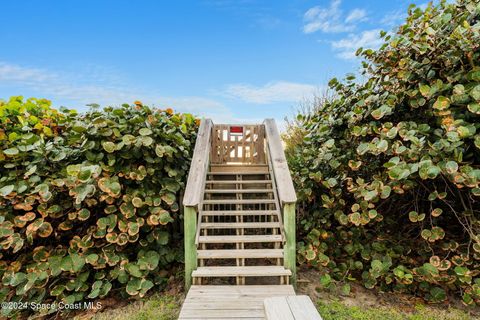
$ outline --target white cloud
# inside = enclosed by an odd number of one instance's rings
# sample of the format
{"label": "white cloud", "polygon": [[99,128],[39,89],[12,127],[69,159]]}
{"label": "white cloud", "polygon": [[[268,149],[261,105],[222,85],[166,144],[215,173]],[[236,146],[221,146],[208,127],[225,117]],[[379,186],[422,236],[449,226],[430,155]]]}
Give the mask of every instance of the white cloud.
{"label": "white cloud", "polygon": [[364,49],[369,48],[375,49],[379,47],[383,42],[380,36],[380,29],[374,29],[370,30],[364,31],[359,34],[351,34],[347,37],[343,39],[336,41],[332,41],[332,47],[339,52],[338,57],[345,59],[355,59],[355,53],[358,48],[363,47]]}
{"label": "white cloud", "polygon": [[333,0],[330,4],[330,6],[325,8],[318,6],[313,7],[306,11],[304,15],[304,20],[303,33],[313,33],[317,31],[321,31],[325,33],[333,33],[348,32],[354,30],[356,27],[356,23],[367,20],[367,14],[365,10],[356,8],[349,12],[345,18],[343,18],[344,14],[340,7],[341,3],[341,0]]}
{"label": "white cloud", "polygon": [[220,102],[208,98],[196,96],[186,96],[174,97],[148,92],[144,89],[132,87],[122,83],[111,70],[98,67],[88,67],[88,71],[72,74],[54,72],[48,69],[32,68],[0,61],[0,88],[5,87],[9,89],[13,87],[17,90],[32,91],[39,96],[47,97],[51,100],[60,100],[67,103],[67,106],[79,110],[86,110],[85,104],[96,103],[103,105],[119,105],[123,103],[132,103],[136,100],[140,100],[146,104],[162,108],[171,107],[178,111],[192,113],[199,116],[210,117],[217,121],[234,120],[235,118],[230,110]]}
{"label": "white cloud", "polygon": [[[114,106],[139,100],[148,105],[164,108],[170,107],[181,112],[189,112],[201,117],[211,118],[216,123],[261,123],[263,119],[256,118],[253,112],[251,117],[239,118],[220,101],[200,96],[171,96],[143,88],[128,86],[117,73],[113,70],[97,66],[85,66],[81,72],[57,72],[50,69],[24,66],[0,61],[0,90],[7,91],[14,89],[16,94],[21,94],[22,91],[32,93],[39,97],[44,97],[54,101],[54,105],[62,105],[82,111],[87,110],[86,104],[97,103],[103,106],[110,105]],[[316,87],[306,84],[277,81],[269,83],[263,86],[257,87],[245,84],[235,84],[228,86],[222,93],[231,98],[235,98],[254,103],[289,102],[296,102],[313,94]]]}
{"label": "white cloud", "polygon": [[309,84],[296,83],[281,81],[271,82],[259,87],[246,84],[233,84],[228,86],[225,91],[228,96],[240,99],[247,102],[261,104],[265,104],[277,102],[297,102],[307,96],[311,96],[316,91],[317,87]]}
{"label": "white cloud", "polygon": [[358,21],[365,21],[367,16],[367,14],[366,10],[357,8],[357,9],[352,10],[348,15],[345,20],[346,23],[350,23]]}
{"label": "white cloud", "polygon": [[392,11],[387,13],[380,21],[381,24],[391,27],[398,25],[401,22],[407,17],[407,15],[406,11],[402,10],[398,10],[396,11]]}
{"label": "white cloud", "polygon": [[29,68],[11,64],[6,63],[0,61],[0,82],[13,82],[34,83],[46,81],[56,78],[56,75],[52,74],[47,74],[43,70],[35,68]]}

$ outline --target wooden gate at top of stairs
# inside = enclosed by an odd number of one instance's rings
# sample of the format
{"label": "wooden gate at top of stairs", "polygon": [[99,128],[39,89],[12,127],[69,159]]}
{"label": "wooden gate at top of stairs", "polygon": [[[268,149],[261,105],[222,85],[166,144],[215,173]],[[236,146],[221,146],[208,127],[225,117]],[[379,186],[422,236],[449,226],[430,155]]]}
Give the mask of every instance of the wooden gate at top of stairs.
{"label": "wooden gate at top of stairs", "polygon": [[224,124],[215,124],[209,119],[203,119],[200,125],[184,197],[185,284],[187,289],[193,284],[201,285],[220,284],[240,285],[259,284],[270,285],[295,284],[295,208],[296,196],[277,127],[273,119],[266,119],[262,124],[250,125]]}

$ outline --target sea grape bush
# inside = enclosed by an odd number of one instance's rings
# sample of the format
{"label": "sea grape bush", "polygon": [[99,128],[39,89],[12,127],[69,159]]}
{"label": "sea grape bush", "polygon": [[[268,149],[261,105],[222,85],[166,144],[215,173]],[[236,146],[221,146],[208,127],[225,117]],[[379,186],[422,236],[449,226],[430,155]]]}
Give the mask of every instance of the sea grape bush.
{"label": "sea grape bush", "polygon": [[[132,296],[143,296],[152,287],[163,283],[166,279],[168,266],[182,259],[182,250],[177,246],[181,241],[179,218],[179,197],[185,183],[199,121],[191,115],[175,113],[170,109],[163,110],[153,109],[138,103],[117,108],[93,109],[83,115],[65,108],[60,111],[51,108],[49,100],[25,99],[13,96],[8,102],[0,102],[0,301],[46,302],[61,301],[69,303],[104,297],[114,289]],[[17,311],[3,308],[3,315],[13,317]]]}
{"label": "sea grape bush", "polygon": [[393,34],[381,33],[384,43],[378,50],[358,50],[357,54],[364,58],[362,72],[366,80],[359,82],[350,74],[343,82],[333,78],[329,84],[333,95],[309,113],[297,115],[296,124],[286,132],[287,155],[298,192],[302,201],[299,219],[299,259],[301,263],[327,268],[321,282],[328,286],[332,280],[360,280],[368,288],[390,289],[418,294],[433,302],[443,301],[451,294],[458,294],[466,304],[480,303],[480,41],[480,6],[479,1],[463,0],[451,5],[443,1],[436,6],[430,5],[424,10],[411,5],[406,22]]}

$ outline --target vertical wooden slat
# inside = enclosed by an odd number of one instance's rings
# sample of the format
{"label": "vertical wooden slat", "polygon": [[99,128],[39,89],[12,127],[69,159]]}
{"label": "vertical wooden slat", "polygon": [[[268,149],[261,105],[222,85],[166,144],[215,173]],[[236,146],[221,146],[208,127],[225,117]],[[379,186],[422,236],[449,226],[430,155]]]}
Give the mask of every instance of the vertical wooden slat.
{"label": "vertical wooden slat", "polygon": [[285,234],[286,242],[284,248],[284,264],[285,268],[290,269],[292,273],[291,280],[292,285],[296,286],[296,235],[295,237],[296,224],[295,203],[286,203],[283,207],[283,219]]}
{"label": "vertical wooden slat", "polygon": [[196,247],[195,242],[197,223],[197,213],[194,207],[189,206],[184,208],[184,233],[185,267],[185,286],[188,291],[192,283],[192,271],[197,268],[197,251]]}
{"label": "vertical wooden slat", "polygon": [[220,134],[220,144],[221,146],[219,156],[219,162],[217,163],[223,164],[224,162],[225,147],[224,138],[224,128],[223,126],[219,126]]}
{"label": "vertical wooden slat", "polygon": [[253,130],[252,139],[253,143],[252,158],[252,163],[257,163],[256,158],[257,150],[257,146],[258,140],[257,142],[258,130],[258,126],[253,126]]}
{"label": "vertical wooden slat", "polygon": [[239,136],[237,135],[235,135],[233,136],[234,140],[234,160],[232,161],[237,162],[238,160],[238,155],[239,157],[238,150],[239,152],[238,147],[238,140]]}
{"label": "vertical wooden slat", "polygon": [[217,141],[216,150],[216,154],[215,163],[221,163],[221,158],[222,150],[221,152],[222,144],[222,140],[221,131],[219,127],[217,125],[216,130]]}
{"label": "vertical wooden slat", "polygon": [[218,142],[217,131],[216,126],[213,126],[212,130],[212,144],[210,158],[213,164],[217,162],[217,148]]}
{"label": "vertical wooden slat", "polygon": [[255,126],[250,126],[250,138],[249,136],[250,142],[250,149],[249,147],[250,153],[250,163],[254,164],[254,150],[255,152],[254,145],[255,141],[254,140],[255,130]]}
{"label": "vertical wooden slat", "polygon": [[225,159],[225,163],[226,162],[230,161],[231,155],[231,137],[230,130],[229,126],[226,126],[227,134],[227,158]]}
{"label": "vertical wooden slat", "polygon": [[265,129],[264,125],[260,125],[259,128],[259,136],[257,142],[258,165],[259,164],[264,164],[265,162],[265,146],[264,142],[265,138]]}
{"label": "vertical wooden slat", "polygon": [[246,149],[245,147],[246,143],[245,143],[247,135],[246,134],[246,128],[244,125],[243,129],[242,142],[241,146],[242,152],[242,163],[245,163],[246,157]]}

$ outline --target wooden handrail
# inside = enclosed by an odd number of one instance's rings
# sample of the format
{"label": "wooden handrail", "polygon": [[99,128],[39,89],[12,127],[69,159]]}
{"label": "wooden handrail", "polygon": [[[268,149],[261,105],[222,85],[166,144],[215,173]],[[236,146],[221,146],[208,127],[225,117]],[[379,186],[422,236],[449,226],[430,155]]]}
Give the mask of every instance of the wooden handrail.
{"label": "wooden handrail", "polygon": [[273,173],[273,168],[270,156],[268,152],[267,153],[267,160],[269,173],[272,178],[272,187],[274,191],[273,193],[275,201],[276,201],[277,208],[279,209],[278,214],[278,220],[280,225],[280,229],[282,238],[282,242],[285,243],[286,241],[285,232],[283,222],[282,212],[278,195],[278,188],[277,188],[275,179]]}
{"label": "wooden handrail", "polygon": [[198,132],[192,160],[185,190],[183,201],[183,206],[199,208],[198,207],[202,200],[206,175],[208,168],[211,143],[211,135],[213,124],[212,120],[208,119],[202,119]]}
{"label": "wooden handrail", "polygon": [[282,206],[289,204],[295,203],[297,199],[294,188],[287,162],[278,130],[275,121],[272,119],[266,119],[265,122],[267,145],[277,186],[279,199]]}
{"label": "wooden handrail", "polygon": [[197,228],[197,212],[201,210],[201,206],[203,198],[203,194],[208,167],[211,145],[211,139],[213,123],[210,119],[202,119],[198,132],[195,147],[183,200],[184,210],[184,239],[185,261],[185,285],[188,290],[192,282],[192,271],[197,268],[197,252],[195,243]]}

